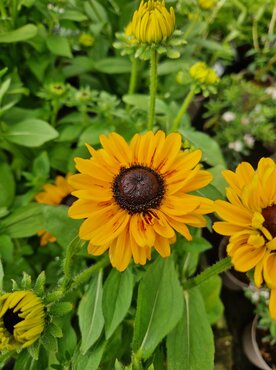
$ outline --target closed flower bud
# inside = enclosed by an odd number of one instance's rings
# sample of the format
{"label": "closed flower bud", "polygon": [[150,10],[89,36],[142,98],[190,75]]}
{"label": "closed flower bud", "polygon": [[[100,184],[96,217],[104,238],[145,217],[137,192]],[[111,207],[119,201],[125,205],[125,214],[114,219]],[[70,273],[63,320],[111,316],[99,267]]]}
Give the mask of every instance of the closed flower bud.
{"label": "closed flower bud", "polygon": [[40,336],[44,329],[45,322],[44,319],[44,306],[41,299],[31,291],[17,291],[5,294],[0,297],[0,351],[5,350],[15,350],[27,347],[33,344]]}
{"label": "closed flower bud", "polygon": [[208,67],[207,66],[204,62],[198,62],[191,67],[189,71],[191,77],[195,80],[201,84],[206,85],[211,85],[216,84],[219,80],[219,78],[214,70]]}
{"label": "closed flower bud", "polygon": [[82,33],[79,38],[79,42],[82,46],[87,47],[89,47],[93,45],[95,41],[95,38],[91,35],[87,33]]}
{"label": "closed flower bud", "polygon": [[165,1],[155,0],[149,0],[147,3],[142,0],[140,4],[139,9],[135,11],[132,21],[132,32],[136,39],[140,42],[149,43],[160,43],[166,40],[173,33],[175,25],[175,16],[173,8],[171,7],[169,12],[165,6]]}
{"label": "closed flower bud", "polygon": [[216,3],[216,1],[214,0],[199,0],[199,6],[204,9],[211,9]]}

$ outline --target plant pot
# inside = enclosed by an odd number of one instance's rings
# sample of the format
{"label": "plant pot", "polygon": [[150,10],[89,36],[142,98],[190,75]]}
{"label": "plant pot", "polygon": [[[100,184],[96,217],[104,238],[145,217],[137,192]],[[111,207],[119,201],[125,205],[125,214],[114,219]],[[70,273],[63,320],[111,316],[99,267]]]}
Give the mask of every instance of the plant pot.
{"label": "plant pot", "polygon": [[[224,286],[231,290],[240,291],[248,287],[249,283],[249,279],[247,283],[247,278],[245,274],[239,272],[231,268],[223,273],[222,275],[222,279]],[[226,248],[228,244],[229,240],[229,238],[228,237],[224,237],[221,241],[219,245],[218,252],[218,256],[220,260],[227,256]]]}
{"label": "plant pot", "polygon": [[258,317],[259,316],[255,316],[254,320],[249,324],[247,326],[244,331],[242,340],[243,342],[243,348],[246,355],[250,362],[256,366],[260,369],[267,370],[272,370],[272,367],[269,366],[262,356],[257,340],[257,332],[256,328]]}

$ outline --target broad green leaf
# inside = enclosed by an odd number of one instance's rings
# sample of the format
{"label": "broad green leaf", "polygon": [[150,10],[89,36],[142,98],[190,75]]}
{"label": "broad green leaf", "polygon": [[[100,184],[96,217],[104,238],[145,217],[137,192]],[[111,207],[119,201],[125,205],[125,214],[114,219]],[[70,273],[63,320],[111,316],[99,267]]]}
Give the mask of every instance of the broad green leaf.
{"label": "broad green leaf", "polygon": [[226,181],[222,175],[222,171],[226,169],[225,166],[219,165],[218,165],[214,167],[209,169],[209,173],[210,171],[213,176],[213,179],[212,184],[218,191],[221,195],[221,197],[216,199],[222,199],[224,198],[225,190],[228,185]]}
{"label": "broad green leaf", "polygon": [[46,122],[41,120],[37,119],[30,118],[9,127],[5,134],[6,139],[10,141],[17,144],[28,147],[36,147],[40,146],[46,142],[54,139],[58,136],[58,132]]}
{"label": "broad green leaf", "polygon": [[129,73],[131,70],[131,64],[128,59],[124,58],[116,57],[109,57],[111,58],[107,58],[95,61],[95,62],[94,66],[97,71],[109,74],[114,74]]}
{"label": "broad green leaf", "polygon": [[47,178],[49,174],[50,168],[49,159],[46,151],[43,151],[40,155],[36,157],[33,163],[33,175],[39,178]]}
{"label": "broad green leaf", "polygon": [[79,22],[86,21],[88,19],[86,15],[85,15],[79,11],[75,10],[66,10],[60,15],[60,19],[66,19]]}
{"label": "broad green leaf", "polygon": [[194,288],[184,292],[184,305],[183,316],[176,326],[167,337],[167,352],[168,370],[181,370],[185,369],[190,370],[214,370],[214,350],[213,335],[211,327],[209,323],[202,297],[198,288]]}
{"label": "broad green leaf", "polygon": [[[149,103],[149,98],[147,95],[139,94],[135,94],[131,95],[124,95],[123,97],[123,101],[127,104],[132,105],[144,111],[148,111]],[[167,114],[169,112],[169,108],[166,104],[166,103],[159,99],[156,99],[156,112],[159,113]]]}
{"label": "broad green leaf", "polygon": [[57,35],[51,35],[47,37],[46,42],[48,49],[55,55],[62,56],[70,58],[72,58],[71,48],[70,47],[68,39],[64,37]]}
{"label": "broad green leaf", "polygon": [[11,168],[6,162],[0,162],[0,175],[1,173],[0,180],[0,207],[9,207],[13,201],[15,194],[15,182]]}
{"label": "broad green leaf", "polygon": [[123,319],[127,313],[131,303],[133,286],[133,277],[129,268],[124,272],[118,272],[117,270],[113,269],[110,273],[104,285],[103,292],[103,313],[105,320],[105,327],[106,339],[109,339]]}
{"label": "broad green leaf", "polygon": [[4,229],[6,234],[13,238],[22,238],[31,236],[36,234],[41,228],[43,219],[42,216],[42,205],[34,203],[19,208],[15,210],[12,214],[8,216],[2,221],[0,225]]}
{"label": "broad green leaf", "polygon": [[112,128],[114,131],[114,127],[110,125],[105,125],[102,123],[95,123],[84,130],[79,139],[79,146],[84,145],[87,143],[91,144],[89,145],[94,145],[100,143],[99,136],[102,134],[106,135],[112,131]]}
{"label": "broad green leaf", "polygon": [[10,31],[6,32],[0,34],[0,43],[11,43],[25,41],[30,39],[37,35],[37,28],[35,25],[31,24],[27,24],[15,30]]}
{"label": "broad green leaf", "polygon": [[43,205],[43,227],[54,236],[55,236],[59,244],[65,247],[75,238],[78,233],[79,228],[81,221],[70,219],[68,216],[68,208],[65,206],[59,206]]}
{"label": "broad green leaf", "polygon": [[96,341],[99,337],[102,331],[104,324],[104,319],[102,311],[102,270],[91,280],[90,286],[85,294],[82,298],[79,305],[78,311],[79,323],[81,334],[81,344],[80,351],[84,356],[87,352]]}
{"label": "broad green leaf", "polygon": [[76,351],[73,357],[73,362],[72,360],[73,368],[75,370],[95,370],[99,369],[99,367],[104,350],[105,346],[105,343],[101,343],[94,348],[86,352],[86,354],[82,354],[80,350],[78,348]]}
{"label": "broad green leaf", "polygon": [[193,194],[208,198],[209,199],[213,200],[222,199],[224,198],[224,196],[216,187],[211,184],[210,184],[194,192],[193,193]]}
{"label": "broad green leaf", "polygon": [[39,360],[35,360],[26,349],[22,350],[17,357],[16,360],[13,370],[36,370],[47,369],[48,367],[48,355],[42,347],[40,347],[39,356]]}
{"label": "broad green leaf", "polygon": [[214,324],[219,320],[222,315],[224,307],[220,297],[221,288],[222,284],[220,276],[212,276],[212,277],[200,284],[199,288],[204,301],[206,311],[208,318],[210,324]]}
{"label": "broad green leaf", "polygon": [[95,0],[84,1],[84,7],[85,11],[88,16],[93,22],[94,23],[103,23],[108,21],[108,19],[106,11],[103,5],[99,4],[101,3]]}
{"label": "broad green leaf", "polygon": [[61,359],[61,361],[65,361],[66,359],[66,355],[69,355],[71,359],[77,344],[77,338],[75,330],[72,328],[69,318],[68,320],[64,320],[63,323],[64,324],[62,328],[63,333],[63,337],[58,340],[58,359]]}
{"label": "broad green leaf", "polygon": [[8,235],[3,234],[1,235],[0,236],[0,256],[4,261],[8,262],[12,262],[13,256],[14,246],[11,237]]}
{"label": "broad green leaf", "polygon": [[133,350],[139,354],[142,358],[147,359],[153,352],[156,347],[167,334],[172,330],[179,320],[182,314],[183,308],[183,293],[175,270],[173,257],[167,258],[159,258],[149,267],[140,283],[138,293],[138,301],[134,327]]}
{"label": "broad green leaf", "polygon": [[188,140],[191,144],[197,148],[201,149],[203,153],[203,157],[202,159],[212,166],[221,165],[225,167],[225,162],[220,148],[217,142],[205,133],[200,132],[196,131],[185,130],[179,129],[180,133],[182,134],[183,138]]}

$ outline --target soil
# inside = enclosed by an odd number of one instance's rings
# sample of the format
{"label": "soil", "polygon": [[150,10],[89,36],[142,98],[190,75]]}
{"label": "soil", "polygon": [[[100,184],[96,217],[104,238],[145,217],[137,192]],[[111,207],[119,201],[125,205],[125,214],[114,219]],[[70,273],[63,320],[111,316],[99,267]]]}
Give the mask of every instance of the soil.
{"label": "soil", "polygon": [[276,370],[276,344],[272,345],[266,342],[263,342],[261,339],[267,335],[266,331],[257,328],[256,331],[256,337],[258,345],[260,349],[262,356],[269,366],[274,370]]}

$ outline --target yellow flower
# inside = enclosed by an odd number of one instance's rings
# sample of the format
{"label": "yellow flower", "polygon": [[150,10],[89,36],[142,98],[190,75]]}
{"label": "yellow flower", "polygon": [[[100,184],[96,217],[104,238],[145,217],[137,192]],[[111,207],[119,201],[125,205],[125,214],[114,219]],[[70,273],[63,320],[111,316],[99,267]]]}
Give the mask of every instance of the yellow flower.
{"label": "yellow flower", "polygon": [[45,322],[44,321],[44,306],[41,299],[31,291],[15,291],[17,292],[7,293],[0,297],[0,350],[15,350],[27,347],[33,344],[40,336],[44,329]]}
{"label": "yellow flower", "polygon": [[95,38],[91,35],[87,33],[82,33],[79,37],[79,42],[82,46],[89,47],[93,45],[95,41]]}
{"label": "yellow flower", "polygon": [[132,30],[133,34],[138,41],[146,43],[159,43],[166,40],[173,33],[175,25],[175,16],[174,11],[172,7],[170,7],[170,12],[166,9],[165,5],[165,1],[157,0],[149,0],[146,2],[142,0],[139,7],[135,12],[132,19]]}
{"label": "yellow flower", "polygon": [[72,194],[79,198],[69,209],[69,216],[73,218],[86,218],[80,228],[79,235],[81,239],[89,240],[88,253],[95,255],[101,255],[109,248],[109,255],[112,265],[120,271],[125,270],[133,256],[135,264],[145,264],[147,260],[151,258],[151,250],[153,246],[162,257],[170,256],[170,244],[175,242],[175,230],[191,241],[192,237],[187,226],[204,227],[206,223],[203,215],[212,211],[212,201],[188,193],[205,186],[211,181],[211,175],[198,164],[202,154],[200,150],[190,151],[181,151],[181,136],[175,132],[166,137],[164,132],[159,131],[155,134],[148,132],[144,135],[136,134],[129,145],[119,134],[112,133],[108,136],[101,135],[100,139],[103,149],[95,150],[88,145],[91,158],[87,159],[75,158],[76,166],[80,173],[69,177],[70,184],[77,189]]}
{"label": "yellow flower", "polygon": [[199,0],[199,4],[201,8],[205,9],[209,9],[213,7],[215,7],[213,6],[217,3],[216,2],[215,0]]}
{"label": "yellow flower", "polygon": [[201,84],[210,85],[216,84],[219,80],[219,78],[214,70],[208,67],[207,66],[204,62],[197,62],[190,68],[189,72],[191,77],[195,80]]}
{"label": "yellow flower", "polygon": [[256,172],[249,163],[243,162],[238,166],[235,172],[227,170],[222,173],[224,177],[230,186],[225,190],[229,202],[218,200],[215,203],[215,211],[224,221],[214,223],[215,231],[223,235],[230,236],[227,251],[236,270],[244,272],[254,269],[254,280],[257,287],[261,286],[264,281],[271,290],[270,305],[270,311],[272,318],[276,320],[276,237],[276,164],[271,158],[262,158],[258,164]]}
{"label": "yellow flower", "polygon": [[129,22],[127,26],[125,27],[124,32],[125,36],[127,37],[128,41],[129,44],[133,44],[137,43],[137,41],[134,36],[132,26],[132,22]]}
{"label": "yellow flower", "polygon": [[[68,206],[70,206],[76,199],[71,193],[73,189],[68,182],[68,176],[65,178],[61,176],[57,176],[54,184],[45,184],[43,187],[44,191],[39,193],[35,197],[36,201],[39,203],[53,205],[58,205],[62,204]],[[50,233],[43,229],[38,232],[38,236],[40,236],[40,245],[43,246],[47,245],[50,242],[55,242],[56,238],[50,234]]]}

